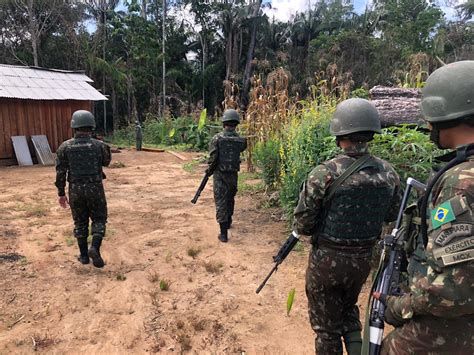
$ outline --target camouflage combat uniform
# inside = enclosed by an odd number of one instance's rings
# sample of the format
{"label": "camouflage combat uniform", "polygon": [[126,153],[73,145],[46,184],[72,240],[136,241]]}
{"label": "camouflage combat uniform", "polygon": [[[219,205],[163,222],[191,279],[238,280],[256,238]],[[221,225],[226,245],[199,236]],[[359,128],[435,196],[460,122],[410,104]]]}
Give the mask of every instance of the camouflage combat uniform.
{"label": "camouflage combat uniform", "polygon": [[350,334],[357,334],[360,343],[361,326],[357,300],[362,287],[369,274],[372,248],[380,234],[383,222],[395,220],[401,197],[399,176],[388,163],[376,157],[372,157],[370,166],[352,174],[337,189],[330,201],[323,203],[326,194],[333,181],[345,171],[357,158],[368,153],[367,144],[358,144],[349,150],[345,150],[343,154],[316,167],[310,174],[301,191],[298,205],[294,213],[294,229],[297,233],[312,236],[312,250],[310,254],[306,277],[306,291],[309,307],[309,316],[312,328],[316,332],[315,349],[318,354],[342,354],[341,336],[345,338]]}
{"label": "camouflage combat uniform", "polygon": [[135,130],[136,136],[136,149],[137,151],[141,151],[142,150],[143,134],[141,125],[137,122]]}
{"label": "camouflage combat uniform", "polygon": [[234,210],[235,200],[235,196],[237,192],[238,172],[240,169],[240,153],[246,149],[246,140],[233,130],[229,131],[225,130],[215,135],[210,143],[209,153],[210,157],[208,163],[208,172],[213,174],[213,189],[216,208],[216,217],[218,224],[227,223],[231,220]]}
{"label": "camouflage combat uniform", "polygon": [[109,166],[111,159],[110,148],[104,143],[98,140],[92,138],[88,135],[76,134],[75,138],[66,141],[57,149],[56,172],[56,180],[55,184],[58,189],[58,196],[65,196],[65,192],[66,178],[69,183],[69,201],[74,222],[74,236],[77,238],[87,238],[89,234],[89,218],[92,220],[91,235],[102,238],[105,234],[107,218],[107,206],[105,194],[102,182],[103,177],[102,166]]}
{"label": "camouflage combat uniform", "polygon": [[473,237],[474,221],[474,157],[471,156],[467,161],[456,166],[445,172],[435,185],[431,195],[428,236],[425,267],[414,267],[415,270],[427,270],[426,274],[416,273],[410,277],[410,292],[401,297],[389,296],[387,300],[387,321],[399,327],[390,333],[382,343],[382,354],[474,354],[474,241]]}

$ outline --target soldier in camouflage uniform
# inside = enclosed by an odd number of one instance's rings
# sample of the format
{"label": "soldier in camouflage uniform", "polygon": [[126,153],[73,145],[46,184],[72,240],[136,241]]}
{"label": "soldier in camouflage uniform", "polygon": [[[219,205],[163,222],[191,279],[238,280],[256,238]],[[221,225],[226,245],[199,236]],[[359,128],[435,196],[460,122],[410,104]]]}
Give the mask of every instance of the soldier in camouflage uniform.
{"label": "soldier in camouflage uniform", "polygon": [[218,239],[222,242],[228,242],[228,229],[231,228],[235,202],[235,196],[237,192],[238,172],[240,169],[240,154],[247,148],[246,139],[241,137],[235,130],[240,121],[240,117],[237,111],[229,109],[224,112],[222,120],[224,131],[214,136],[210,144],[209,152],[210,156],[206,173],[213,176],[213,189],[216,208],[216,218],[220,228]]}
{"label": "soldier in camouflage uniform", "polygon": [[[427,216],[427,243],[423,265],[412,265],[412,270],[426,270],[410,275],[410,292],[400,297],[393,296],[385,297],[387,322],[398,327],[385,338],[382,344],[382,354],[474,354],[474,232],[474,156],[468,156],[464,161],[435,176],[431,183],[435,185],[425,198],[429,199],[429,214],[420,213]],[[435,71],[428,79],[424,88],[421,106],[424,115],[432,129],[431,138],[441,148],[458,149],[442,157],[441,161],[448,161],[469,150],[473,153],[474,143],[474,60],[451,63]],[[412,258],[411,264],[418,262]],[[381,294],[373,294],[378,299]]]}
{"label": "soldier in camouflage uniform", "polygon": [[[349,355],[360,354],[362,341],[361,336],[361,327],[357,302],[360,291],[369,274],[372,250],[381,232],[383,221],[395,221],[401,198],[399,177],[390,164],[374,156],[366,157],[369,153],[367,142],[372,140],[374,134],[381,132],[379,116],[375,108],[369,101],[362,99],[349,99],[338,105],[331,122],[330,129],[343,153],[335,158],[323,163],[312,170],[302,188],[297,206],[294,212],[294,229],[297,233],[312,236],[312,246],[306,276],[306,291],[309,307],[309,316],[312,327],[316,334],[315,349],[317,354],[342,354],[342,337]],[[332,184],[355,162],[363,157],[368,161],[336,187],[331,189]],[[327,201],[330,189],[332,197]]]}
{"label": "soldier in camouflage uniform", "polygon": [[[75,133],[74,138],[63,142],[57,151],[56,168],[56,180],[55,184],[58,190],[59,202],[61,207],[66,208],[70,204],[74,225],[74,235],[77,239],[80,252],[79,261],[83,264],[89,264],[89,256],[93,261],[93,265],[97,267],[104,267],[104,262],[100,253],[101,242],[105,234],[107,218],[107,205],[102,180],[105,176],[101,167],[110,165],[111,157],[110,148],[104,143],[91,137],[92,131],[95,127],[95,121],[93,116],[89,111],[80,110],[73,113],[71,125]],[[90,249],[88,249],[89,217],[92,221],[91,229],[92,241]],[[69,201],[66,196],[65,191],[66,179],[69,183]]]}
{"label": "soldier in camouflage uniform", "polygon": [[136,149],[137,151],[141,151],[142,149],[143,135],[142,128],[139,121],[137,119],[136,124],[135,132],[136,134]]}

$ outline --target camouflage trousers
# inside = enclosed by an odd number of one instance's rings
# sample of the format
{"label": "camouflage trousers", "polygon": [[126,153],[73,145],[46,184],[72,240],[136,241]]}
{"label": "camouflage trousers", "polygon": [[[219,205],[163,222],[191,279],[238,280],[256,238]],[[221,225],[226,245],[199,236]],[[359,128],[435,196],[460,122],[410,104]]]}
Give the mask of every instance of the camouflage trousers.
{"label": "camouflage trousers", "polygon": [[234,212],[235,201],[235,197],[237,190],[238,172],[225,172],[215,171],[213,175],[213,187],[214,197],[216,208],[216,218],[218,223],[227,223],[232,216]]}
{"label": "camouflage trousers", "polygon": [[359,318],[359,311],[357,302],[360,291],[370,272],[370,255],[345,254],[331,249],[319,248],[313,246],[309,259],[306,275],[306,292],[308,300],[309,316],[311,325],[316,334],[315,345],[316,354],[328,354],[333,355],[342,354],[342,337],[346,334],[353,332],[360,332],[362,328]]}
{"label": "camouflage trousers", "polygon": [[474,353],[474,315],[449,319],[427,316],[419,316],[400,327],[394,330],[383,340],[381,354],[394,354],[398,355],[419,354],[453,354],[466,355]]}
{"label": "camouflage trousers", "polygon": [[99,183],[69,183],[69,201],[74,222],[74,236],[77,238],[87,238],[89,234],[89,218],[92,222],[91,229],[91,234],[94,236],[104,237],[106,228],[107,218],[107,204],[103,185],[100,181]]}
{"label": "camouflage trousers", "polygon": [[142,138],[136,138],[136,149],[137,151],[141,151],[142,149]]}

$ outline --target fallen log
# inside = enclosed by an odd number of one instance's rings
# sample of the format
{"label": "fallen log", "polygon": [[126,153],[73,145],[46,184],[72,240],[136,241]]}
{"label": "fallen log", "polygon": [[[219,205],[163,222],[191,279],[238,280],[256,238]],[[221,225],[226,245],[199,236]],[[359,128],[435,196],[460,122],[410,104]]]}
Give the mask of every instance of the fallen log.
{"label": "fallen log", "polygon": [[421,97],[421,90],[417,89],[379,86],[374,86],[369,92],[372,103],[374,104],[378,111],[381,119],[382,127],[386,127],[403,124],[411,124],[424,125],[424,122],[420,107]]}

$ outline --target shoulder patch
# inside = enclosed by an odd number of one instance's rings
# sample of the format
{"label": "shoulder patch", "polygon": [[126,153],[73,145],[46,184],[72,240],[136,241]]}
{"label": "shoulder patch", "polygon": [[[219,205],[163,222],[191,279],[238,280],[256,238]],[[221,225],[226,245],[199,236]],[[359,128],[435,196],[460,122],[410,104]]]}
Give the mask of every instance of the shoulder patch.
{"label": "shoulder patch", "polygon": [[445,255],[442,256],[442,260],[444,265],[446,266],[460,263],[465,262],[472,260],[474,260],[474,250],[468,250],[466,251],[462,251],[457,253]]}
{"label": "shoulder patch", "polygon": [[454,221],[456,218],[450,201],[447,201],[443,203],[434,208],[431,213],[431,220],[433,228],[434,229],[436,229],[447,223]]}
{"label": "shoulder patch", "polygon": [[434,238],[434,242],[438,245],[443,246],[450,242],[453,239],[457,237],[468,236],[472,235],[473,225],[468,223],[458,223],[453,225],[449,228],[444,230],[440,230]]}
{"label": "shoulder patch", "polygon": [[454,254],[464,250],[470,249],[474,249],[474,237],[470,235],[470,237],[465,238],[452,243],[442,247],[441,248],[433,249],[433,254],[436,259],[446,256],[450,254]]}

